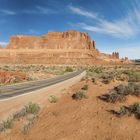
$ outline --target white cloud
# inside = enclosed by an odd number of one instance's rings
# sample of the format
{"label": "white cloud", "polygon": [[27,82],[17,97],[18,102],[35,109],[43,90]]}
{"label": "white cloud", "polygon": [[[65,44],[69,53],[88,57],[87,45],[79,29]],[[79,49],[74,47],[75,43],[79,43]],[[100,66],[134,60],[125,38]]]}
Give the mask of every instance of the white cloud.
{"label": "white cloud", "polygon": [[43,14],[48,14],[50,12],[49,9],[41,7],[42,6],[38,6],[36,7],[39,12]]}
{"label": "white cloud", "polygon": [[127,15],[126,15],[120,19],[112,20],[114,21],[109,21],[105,19],[102,18],[103,15],[100,16],[99,14],[88,11],[78,7],[70,6],[69,5],[69,9],[73,12],[82,16],[90,18],[97,22],[95,23],[97,24],[91,25],[84,23],[78,23],[77,26],[85,30],[92,31],[90,32],[95,32],[99,33],[106,34],[116,37],[123,38],[127,38],[132,37],[140,33],[140,13],[140,5],[135,5],[134,8],[128,11],[127,10]]}
{"label": "white cloud", "polygon": [[83,16],[95,19],[97,18],[97,13],[87,11],[81,8],[72,6],[68,6],[68,7],[72,12],[77,14]]}
{"label": "white cloud", "polygon": [[7,46],[8,42],[6,42],[0,41],[0,45],[3,47]]}
{"label": "white cloud", "polygon": [[10,10],[2,9],[1,11],[0,9],[0,13],[4,14],[5,15],[16,15],[16,12]]}

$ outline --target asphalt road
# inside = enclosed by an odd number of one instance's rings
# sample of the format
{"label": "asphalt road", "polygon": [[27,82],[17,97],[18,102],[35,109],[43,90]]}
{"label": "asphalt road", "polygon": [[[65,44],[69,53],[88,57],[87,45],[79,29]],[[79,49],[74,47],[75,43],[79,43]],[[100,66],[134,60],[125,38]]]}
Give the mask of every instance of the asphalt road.
{"label": "asphalt road", "polygon": [[11,85],[0,87],[0,99],[5,99],[19,95],[27,93],[33,91],[46,87],[50,86],[51,85],[57,84],[58,83],[72,78],[82,73],[84,71],[82,70],[80,71],[78,71],[67,74],[62,76],[57,76],[59,77],[43,80],[38,81],[34,81],[23,83],[18,84],[14,85]]}

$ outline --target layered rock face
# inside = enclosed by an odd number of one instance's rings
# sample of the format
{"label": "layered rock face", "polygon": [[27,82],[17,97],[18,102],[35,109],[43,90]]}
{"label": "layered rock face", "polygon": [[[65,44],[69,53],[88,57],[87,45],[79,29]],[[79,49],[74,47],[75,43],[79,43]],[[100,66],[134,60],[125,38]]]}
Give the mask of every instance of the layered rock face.
{"label": "layered rock face", "polygon": [[40,37],[32,36],[16,36],[12,37],[8,46],[6,47],[9,49],[91,49],[89,50],[95,49],[95,42],[91,40],[90,36],[86,33],[82,33],[74,30],[70,30],[66,32],[50,32],[47,34]]}
{"label": "layered rock face", "polygon": [[96,43],[90,37],[87,33],[83,33],[73,30],[68,30],[70,31],[62,32],[50,32],[40,37],[34,36],[23,36],[21,35],[12,37],[6,49],[0,49],[1,56],[0,57],[0,63],[4,63],[25,64],[51,64],[55,65],[60,64],[69,65],[90,65],[97,64],[116,63],[120,63],[119,54],[115,52],[109,55],[110,54],[105,54],[101,53],[96,49],[95,45]]}

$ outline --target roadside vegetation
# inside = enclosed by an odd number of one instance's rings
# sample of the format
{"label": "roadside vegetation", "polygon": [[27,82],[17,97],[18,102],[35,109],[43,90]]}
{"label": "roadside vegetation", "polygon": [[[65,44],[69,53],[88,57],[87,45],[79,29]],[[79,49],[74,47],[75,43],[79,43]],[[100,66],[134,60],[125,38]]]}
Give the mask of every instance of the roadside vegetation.
{"label": "roadside vegetation", "polygon": [[25,119],[26,120],[26,124],[23,124],[23,128],[22,126],[21,131],[23,134],[27,134],[35,122],[35,121],[38,117],[38,116],[40,109],[39,105],[35,103],[29,103],[20,110],[14,113],[5,120],[3,120],[0,124],[0,132],[6,131],[8,129],[12,129],[13,127],[14,122],[16,121],[20,121],[21,118],[21,120]]}
{"label": "roadside vegetation", "polygon": [[0,86],[2,86],[6,85],[19,83],[29,81],[45,79],[52,78],[57,76],[67,74],[65,73],[73,72],[79,69],[79,68],[72,66],[56,66],[38,65],[6,65],[2,65],[1,63],[0,68]]}
{"label": "roadside vegetation", "polygon": [[114,81],[127,82],[140,82],[140,68],[138,65],[137,67],[135,66],[131,67],[127,66],[129,67],[121,66],[96,66],[92,67],[88,67],[84,69],[87,71],[87,78],[92,80],[95,84],[97,80],[98,81],[99,81],[105,84],[109,84]]}

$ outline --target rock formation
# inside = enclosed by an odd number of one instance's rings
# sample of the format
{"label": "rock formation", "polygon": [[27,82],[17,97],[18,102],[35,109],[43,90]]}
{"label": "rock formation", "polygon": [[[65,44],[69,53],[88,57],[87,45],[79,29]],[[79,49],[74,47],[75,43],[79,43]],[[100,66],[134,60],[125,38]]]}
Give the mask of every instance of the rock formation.
{"label": "rock formation", "polygon": [[101,52],[96,49],[95,45],[96,45],[95,41],[92,40],[88,34],[73,30],[68,30],[70,31],[62,32],[50,32],[40,37],[36,36],[24,36],[20,35],[11,37],[11,39],[9,43],[6,48],[7,49],[0,49],[0,63],[4,63],[25,64],[47,64],[54,65],[58,64],[63,65],[61,64],[72,65],[87,65],[113,63],[120,63],[119,54],[120,53],[114,52],[112,54],[108,54],[100,53]]}
{"label": "rock formation", "polygon": [[10,41],[9,46],[8,44],[7,49],[91,49],[89,50],[95,49],[95,42],[91,40],[90,36],[86,33],[82,33],[74,30],[70,30],[66,32],[50,32],[47,34],[40,37],[32,36],[13,36]]}
{"label": "rock formation", "polygon": [[111,57],[114,59],[119,59],[119,53],[117,52],[113,52]]}

